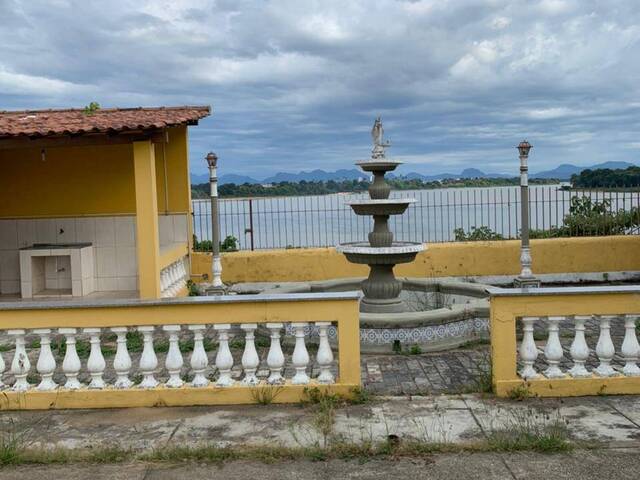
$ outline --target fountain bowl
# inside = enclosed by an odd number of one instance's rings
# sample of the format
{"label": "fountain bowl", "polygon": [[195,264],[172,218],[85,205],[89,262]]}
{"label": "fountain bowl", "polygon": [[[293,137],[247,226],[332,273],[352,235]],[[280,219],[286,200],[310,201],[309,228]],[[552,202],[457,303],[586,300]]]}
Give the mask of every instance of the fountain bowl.
{"label": "fountain bowl", "polygon": [[410,204],[415,203],[417,199],[411,198],[397,198],[393,199],[371,199],[347,202],[347,205],[349,205],[357,215],[365,216],[386,215],[400,215],[404,213]]}
{"label": "fountain bowl", "polygon": [[369,172],[386,172],[395,170],[398,166],[402,164],[403,162],[384,159],[385,160],[365,160],[354,163],[364,171]]}
{"label": "fountain bowl", "polygon": [[336,250],[346,256],[349,262],[360,264],[379,265],[392,265],[412,262],[418,253],[426,249],[425,245],[419,243],[409,242],[393,242],[391,247],[374,247],[370,246],[369,242],[353,242],[337,245]]}

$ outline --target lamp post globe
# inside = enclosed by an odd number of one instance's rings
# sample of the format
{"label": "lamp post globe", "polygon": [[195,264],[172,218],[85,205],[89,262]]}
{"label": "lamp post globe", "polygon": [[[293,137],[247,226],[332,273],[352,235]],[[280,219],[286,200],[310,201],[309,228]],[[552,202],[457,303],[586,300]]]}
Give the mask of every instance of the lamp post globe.
{"label": "lamp post globe", "polygon": [[520,156],[528,157],[530,149],[532,148],[532,145],[526,140],[524,140],[518,144],[517,148],[519,152]]}

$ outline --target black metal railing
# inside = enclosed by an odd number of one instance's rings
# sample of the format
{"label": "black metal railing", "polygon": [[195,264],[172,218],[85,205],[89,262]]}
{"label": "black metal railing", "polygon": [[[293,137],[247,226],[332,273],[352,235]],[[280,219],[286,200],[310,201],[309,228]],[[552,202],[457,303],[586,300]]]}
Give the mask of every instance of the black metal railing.
{"label": "black metal railing", "polygon": [[[371,217],[356,216],[347,204],[351,200],[368,198],[367,193],[284,197],[230,198],[219,200],[221,239],[231,236],[236,238],[239,249],[296,248],[334,246],[341,242],[365,241],[371,228]],[[417,199],[402,216],[391,216],[390,225],[396,240],[433,243],[469,239],[518,239],[520,227],[520,192],[518,186],[480,188],[455,188],[393,192],[392,196]],[[530,186],[530,222],[533,238],[556,236],[578,236],[638,233],[640,202],[640,190],[563,190],[558,185]],[[199,240],[209,240],[211,229],[209,200],[193,200],[194,233]]]}

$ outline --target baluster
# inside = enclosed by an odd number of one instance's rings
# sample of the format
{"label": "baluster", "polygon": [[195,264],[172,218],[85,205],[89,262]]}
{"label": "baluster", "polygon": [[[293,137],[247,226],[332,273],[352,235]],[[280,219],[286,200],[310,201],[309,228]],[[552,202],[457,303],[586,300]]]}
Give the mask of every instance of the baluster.
{"label": "baluster", "polygon": [[611,365],[611,362],[615,354],[615,348],[610,335],[610,322],[616,318],[616,316],[610,315],[599,316],[600,322],[600,333],[596,347],[596,353],[600,361],[600,365],[595,369],[595,373],[600,376],[605,377],[615,376],[617,374]]}
{"label": "baluster", "polygon": [[245,375],[242,383],[246,385],[257,385],[259,381],[256,375],[256,372],[259,365],[259,357],[255,345],[255,331],[257,327],[257,324],[241,324],[241,328],[245,333],[245,345],[241,361]]}
{"label": "baluster", "polygon": [[164,270],[166,277],[165,297],[171,297],[172,277],[171,269],[168,265]]}
{"label": "baluster", "polygon": [[3,358],[1,351],[0,354],[0,389],[4,388],[5,386],[4,382],[2,380],[3,375],[6,367],[5,362]]}
{"label": "baluster", "polygon": [[218,332],[219,342],[218,351],[215,360],[219,375],[216,385],[220,387],[227,387],[233,385],[234,381],[231,376],[231,370],[233,366],[233,358],[230,351],[228,342],[229,338],[229,330],[232,326],[229,324],[216,324],[213,329]]}
{"label": "baluster", "polygon": [[305,334],[304,329],[308,324],[305,322],[298,322],[291,324],[295,331],[295,345],[292,357],[292,363],[296,371],[294,376],[291,381],[292,384],[305,384],[309,383],[309,377],[306,372],[306,368],[309,362],[309,357],[305,342]]}
{"label": "baluster", "polygon": [[573,367],[568,372],[573,378],[586,378],[591,376],[591,373],[585,368],[585,364],[589,356],[589,348],[586,342],[585,335],[585,322],[591,318],[591,316],[574,315],[575,335],[570,348],[570,354],[574,363]]}
{"label": "baluster", "polygon": [[185,260],[180,260],[179,264],[180,280],[180,286],[181,288],[186,287],[187,283],[186,279],[187,275],[186,268],[184,261]]}
{"label": "baluster", "polygon": [[523,329],[523,336],[519,350],[519,354],[523,364],[523,368],[519,373],[523,379],[531,379],[539,377],[539,376],[534,367],[535,362],[538,356],[538,350],[534,338],[534,326],[539,317],[522,317]]}
{"label": "baluster", "polygon": [[623,370],[624,375],[631,376],[640,376],[640,369],[637,364],[638,359],[640,355],[640,345],[637,338],[636,331],[636,323],[640,316],[638,315],[625,315],[625,334],[621,349],[621,353],[625,363]]}
{"label": "baluster", "polygon": [[280,341],[281,335],[282,323],[267,323],[267,327],[270,331],[270,336],[271,340],[270,347],[267,358],[267,364],[270,370],[270,374],[267,380],[268,384],[280,384],[285,383],[281,373],[284,366],[285,360]]}
{"label": "baluster", "polygon": [[124,389],[133,387],[133,383],[129,378],[129,374],[132,367],[132,361],[128,351],[126,335],[127,333],[127,327],[114,327],[110,330],[117,335],[117,348],[113,363],[113,366],[117,376],[114,386],[115,388]]}
{"label": "baluster", "polygon": [[183,365],[183,360],[179,345],[179,333],[181,329],[180,325],[166,325],[162,327],[169,335],[169,349],[165,361],[165,367],[169,374],[169,378],[166,384],[167,387],[174,388],[178,388],[182,386],[184,382],[180,377],[181,370]]}
{"label": "baluster", "polygon": [[174,293],[174,274],[172,266],[167,267],[168,284],[167,291],[167,296],[172,297]]}
{"label": "baluster", "polygon": [[91,389],[102,389],[105,387],[105,383],[103,379],[103,375],[106,365],[105,360],[101,351],[100,338],[101,328],[84,328],[82,332],[90,335],[90,354],[87,363],[87,369],[91,377],[91,381],[87,387]]}
{"label": "baluster", "polygon": [[563,357],[563,352],[559,337],[559,323],[565,317],[557,316],[547,316],[548,330],[548,339],[544,351],[546,360],[549,366],[545,371],[544,374],[547,378],[561,378],[565,376],[559,367],[559,364]]}
{"label": "baluster", "polygon": [[189,325],[188,329],[194,332],[194,348],[190,359],[191,367],[195,376],[190,384],[194,387],[203,387],[208,385],[209,381],[205,376],[205,372],[208,365],[208,357],[203,345],[203,333],[206,329],[206,325]]}
{"label": "baluster", "polygon": [[45,391],[57,388],[57,384],[52,380],[56,365],[55,359],[52,353],[50,345],[51,339],[50,340],[51,329],[36,329],[32,332],[40,336],[40,351],[36,366],[36,368],[41,377],[41,381],[36,390],[43,390]]}
{"label": "baluster", "polygon": [[158,365],[158,362],[153,343],[153,335],[155,328],[154,326],[141,326],[136,329],[143,334],[143,351],[139,363],[139,367],[143,376],[143,380],[139,385],[140,388],[154,388],[160,383],[154,378],[154,373]]}
{"label": "baluster", "polygon": [[161,271],[161,295],[163,298],[168,296],[168,295],[167,291],[169,282],[168,281],[168,274],[166,268]]}
{"label": "baluster", "polygon": [[62,369],[66,379],[66,383],[64,384],[64,388],[72,390],[81,388],[81,385],[78,379],[78,375],[81,368],[81,363],[76,348],[76,338],[77,328],[59,328],[58,332],[65,336],[65,344],[66,350],[62,365]]}
{"label": "baluster", "polygon": [[176,265],[174,262],[169,268],[171,280],[170,292],[170,296],[173,297],[177,294],[178,290],[178,279]]}
{"label": "baluster", "polygon": [[333,355],[328,338],[328,329],[332,322],[316,322],[315,324],[318,329],[319,335],[319,345],[316,358],[320,371],[317,381],[324,384],[332,384],[335,380],[330,368],[333,361]]}
{"label": "baluster", "polygon": [[15,337],[15,351],[11,367],[11,372],[15,377],[15,382],[13,386],[13,390],[20,391],[26,391],[30,386],[27,380],[27,376],[31,367],[31,365],[25,349],[25,330],[21,329],[16,329],[14,330],[8,330],[8,335]]}
{"label": "baluster", "polygon": [[170,267],[167,267],[167,296],[169,297],[173,297],[174,289],[174,279],[172,266],[168,266]]}

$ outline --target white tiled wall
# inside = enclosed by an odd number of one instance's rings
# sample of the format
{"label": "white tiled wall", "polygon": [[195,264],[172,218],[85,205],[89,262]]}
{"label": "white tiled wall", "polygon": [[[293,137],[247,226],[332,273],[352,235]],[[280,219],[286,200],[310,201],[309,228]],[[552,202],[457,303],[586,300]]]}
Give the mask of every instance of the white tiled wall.
{"label": "white tiled wall", "polygon": [[161,248],[170,246],[174,244],[183,243],[188,241],[188,216],[185,214],[172,214],[168,215],[159,215],[159,240]]}
{"label": "white tiled wall", "polygon": [[[93,244],[97,291],[137,290],[137,260],[134,216],[119,216],[117,217],[86,217],[72,218],[0,220],[0,293],[11,294],[20,292],[19,256],[18,249],[37,243],[64,243],[89,242]],[[174,242],[177,237],[174,231],[176,222],[181,228],[183,220],[174,221],[173,215],[166,218],[171,219],[170,242]],[[186,214],[184,220],[184,230],[186,233]]]}

